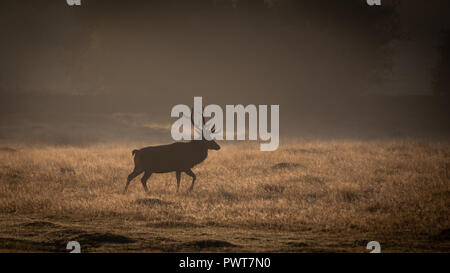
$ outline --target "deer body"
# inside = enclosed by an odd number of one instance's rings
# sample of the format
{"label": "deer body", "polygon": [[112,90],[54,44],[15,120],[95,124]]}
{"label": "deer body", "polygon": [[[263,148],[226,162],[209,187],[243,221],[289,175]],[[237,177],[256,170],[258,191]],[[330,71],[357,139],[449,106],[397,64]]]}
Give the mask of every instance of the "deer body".
{"label": "deer body", "polygon": [[146,183],[152,173],[161,173],[176,172],[177,184],[177,193],[179,189],[181,177],[181,172],[184,172],[193,178],[191,186],[189,190],[192,190],[196,179],[196,177],[191,168],[205,160],[208,155],[208,150],[219,150],[220,146],[213,140],[194,140],[186,143],[181,142],[171,143],[173,144],[146,147],[138,150],[133,150],[134,160],[135,166],[133,171],[128,177],[124,192],[126,192],[130,182],[137,176],[143,172],[145,172],[141,180],[145,191],[148,191]]}
{"label": "deer body", "polygon": [[[202,139],[188,142],[178,142],[166,145],[152,146],[132,151],[132,155],[134,155],[134,170],[128,176],[124,192],[126,192],[131,181],[137,176],[144,172],[141,181],[145,191],[148,192],[146,183],[152,174],[153,173],[162,173],[175,172],[177,181],[177,192],[179,191],[181,176],[181,171],[192,177],[192,183],[189,189],[190,192],[193,188],[197,176],[192,172],[191,168],[205,160],[208,155],[208,150],[219,150],[220,146],[213,140],[208,140],[204,138],[204,131],[196,126],[191,115],[191,121],[194,126],[194,128],[201,132]],[[208,134],[215,132],[215,126],[213,126]],[[205,120],[202,116],[203,125],[205,125]]]}
{"label": "deer body", "polygon": [[206,147],[197,141],[190,141],[192,142],[184,143],[179,142],[166,145],[145,147],[139,150],[135,150],[135,163],[140,165],[145,170],[155,173],[163,173],[175,171],[183,171],[191,168],[205,160],[208,154],[208,151]]}

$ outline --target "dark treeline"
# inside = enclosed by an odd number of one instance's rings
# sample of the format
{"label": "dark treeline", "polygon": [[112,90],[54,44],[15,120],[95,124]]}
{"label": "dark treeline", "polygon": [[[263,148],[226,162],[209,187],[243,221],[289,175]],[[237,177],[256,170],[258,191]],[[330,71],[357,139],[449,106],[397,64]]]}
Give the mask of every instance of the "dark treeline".
{"label": "dark treeline", "polygon": [[[275,88],[288,92],[317,93],[358,93],[376,80],[377,71],[383,71],[389,63],[389,52],[382,46],[395,36],[394,9],[390,6],[368,8],[365,1],[356,0],[342,1],[335,0],[315,1],[274,1],[270,7],[263,0],[230,1],[195,0],[191,1],[130,1],[84,0],[81,7],[68,7],[65,1],[21,1],[3,1],[0,19],[4,28],[0,29],[4,42],[0,45],[2,57],[0,87],[2,92],[68,93],[85,94],[104,92],[129,93],[163,92],[189,97],[195,91],[216,93],[219,98],[226,92],[238,97],[245,91],[251,93],[272,93]],[[327,84],[322,78],[330,78],[333,83]],[[182,85],[171,82],[176,77]]]}
{"label": "dark treeline", "polygon": [[450,29],[442,32],[442,37],[439,46],[439,60],[437,65],[434,71],[433,78],[433,94],[437,96],[442,96],[442,95],[446,96],[450,95]]}

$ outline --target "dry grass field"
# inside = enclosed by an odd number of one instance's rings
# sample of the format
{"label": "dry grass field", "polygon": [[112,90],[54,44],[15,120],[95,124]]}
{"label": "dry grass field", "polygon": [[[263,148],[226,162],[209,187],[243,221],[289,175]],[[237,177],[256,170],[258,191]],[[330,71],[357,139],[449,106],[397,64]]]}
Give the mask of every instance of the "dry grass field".
{"label": "dry grass field", "polygon": [[0,151],[0,252],[66,252],[66,243],[72,240],[80,241],[83,252],[170,252],[174,251],[239,252],[253,251],[260,252],[368,252],[365,247],[368,241],[380,241],[383,252],[450,252],[450,143],[446,142],[407,139],[366,141],[348,140],[325,141],[300,139],[286,142],[275,152],[260,152],[258,143],[222,144],[221,151],[211,151],[207,160],[193,169],[198,178],[193,193],[185,193],[192,180],[186,174],[182,174],[181,191],[177,195],[175,174],[154,174],[148,182],[149,194],[144,193],[139,177],[132,182],[127,194],[122,194],[127,176],[133,167],[131,149],[143,147],[142,143],[113,143],[80,147],[62,146],[23,146],[4,143]]}

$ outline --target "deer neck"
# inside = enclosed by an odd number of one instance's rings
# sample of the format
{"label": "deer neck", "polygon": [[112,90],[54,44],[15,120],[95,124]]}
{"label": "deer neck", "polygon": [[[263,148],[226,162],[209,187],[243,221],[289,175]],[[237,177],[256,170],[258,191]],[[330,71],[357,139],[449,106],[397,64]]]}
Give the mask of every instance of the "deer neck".
{"label": "deer neck", "polygon": [[195,145],[196,148],[194,149],[197,151],[194,156],[195,156],[195,160],[197,164],[203,161],[207,158],[208,154],[208,150],[204,142],[202,141],[191,141],[192,144],[190,145]]}
{"label": "deer neck", "polygon": [[205,144],[206,143],[200,142],[199,141],[198,148],[199,150],[198,161],[201,162],[207,158],[208,154],[208,149]]}

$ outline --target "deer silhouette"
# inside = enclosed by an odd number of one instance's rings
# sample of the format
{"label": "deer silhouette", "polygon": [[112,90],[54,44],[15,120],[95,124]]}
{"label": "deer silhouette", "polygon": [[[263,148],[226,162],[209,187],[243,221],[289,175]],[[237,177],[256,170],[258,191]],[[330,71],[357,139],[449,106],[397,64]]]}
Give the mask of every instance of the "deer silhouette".
{"label": "deer silhouette", "polygon": [[[181,173],[183,172],[192,177],[192,183],[188,191],[192,191],[196,180],[196,175],[192,172],[191,168],[204,161],[208,155],[208,150],[219,150],[220,146],[213,140],[208,140],[204,138],[202,130],[194,125],[194,130],[201,130],[202,138],[199,140],[192,140],[189,142],[177,142],[167,145],[151,146],[132,151],[132,155],[134,156],[134,169],[128,176],[124,192],[125,194],[131,181],[140,174],[144,172],[144,174],[141,179],[142,184],[145,191],[148,192],[147,181],[153,173],[162,173],[175,172],[177,181],[177,193],[179,190],[181,178]],[[215,133],[215,125],[210,129],[211,133]],[[191,121],[193,125],[194,123],[191,115]],[[203,117],[203,125],[206,123]]]}

